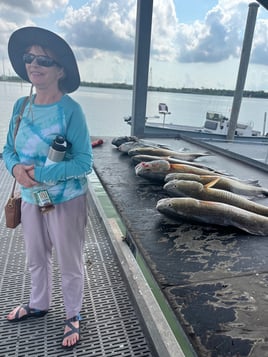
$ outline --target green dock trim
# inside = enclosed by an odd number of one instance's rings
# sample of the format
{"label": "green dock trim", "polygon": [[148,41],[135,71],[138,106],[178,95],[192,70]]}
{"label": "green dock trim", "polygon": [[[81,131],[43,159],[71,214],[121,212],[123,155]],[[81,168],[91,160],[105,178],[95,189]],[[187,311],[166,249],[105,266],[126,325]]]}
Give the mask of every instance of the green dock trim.
{"label": "green dock trim", "polygon": [[[193,348],[175,315],[165,298],[142,256],[136,247],[135,252],[135,258],[139,267],[155,298],[158,303],[163,314],[185,356],[186,357],[195,357],[197,356]],[[95,193],[105,214],[108,219],[115,219],[122,234],[122,238],[126,236],[126,229],[115,208],[102,185],[97,176],[93,173],[90,177],[90,182]]]}

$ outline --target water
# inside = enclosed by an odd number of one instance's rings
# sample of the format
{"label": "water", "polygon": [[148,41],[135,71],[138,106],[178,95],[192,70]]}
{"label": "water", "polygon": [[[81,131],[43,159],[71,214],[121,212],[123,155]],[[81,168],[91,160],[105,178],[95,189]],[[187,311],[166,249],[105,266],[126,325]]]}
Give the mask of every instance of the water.
{"label": "water", "polygon": [[[95,137],[130,135],[130,126],[125,123],[123,119],[126,116],[131,115],[132,101],[132,91],[128,90],[97,88],[81,87],[74,93],[71,96],[80,103],[86,115],[91,135]],[[203,125],[207,110],[221,113],[229,118],[233,101],[232,97],[199,95],[159,92],[148,92],[147,101],[147,115],[150,121],[157,121],[162,122],[162,118],[152,118],[158,115],[158,103],[163,102],[168,105],[171,114],[166,116],[166,123],[181,124],[199,126]],[[1,151],[4,144],[13,105],[17,98],[29,94],[30,89],[30,85],[25,83],[16,83],[0,82],[0,90],[2,101],[1,105],[0,138],[0,145]],[[265,112],[268,111],[268,99],[243,98],[238,121],[245,123],[254,123],[254,129],[263,132],[264,120]]]}

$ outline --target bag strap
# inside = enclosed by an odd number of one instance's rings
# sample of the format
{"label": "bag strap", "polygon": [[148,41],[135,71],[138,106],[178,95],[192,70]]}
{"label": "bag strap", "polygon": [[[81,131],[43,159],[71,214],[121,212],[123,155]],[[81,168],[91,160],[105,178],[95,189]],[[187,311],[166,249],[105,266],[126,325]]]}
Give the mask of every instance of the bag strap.
{"label": "bag strap", "polygon": [[[16,121],[16,126],[15,126],[13,138],[14,138],[14,152],[16,152],[15,144],[15,140],[19,127],[20,124],[22,119],[23,113],[28,101],[29,97],[27,95],[24,100],[21,107],[19,114]],[[11,198],[15,197],[14,196],[16,184],[16,179],[14,179],[14,182],[12,188],[11,194]]]}
{"label": "bag strap", "polygon": [[24,100],[21,107],[19,114],[16,121],[16,126],[15,126],[13,138],[14,138],[14,149],[16,152],[15,147],[15,140],[19,127],[20,123],[22,119],[23,113],[29,98],[27,95]]}
{"label": "bag strap", "polygon": [[11,198],[14,198],[15,192],[16,183],[16,179],[14,179],[14,182],[12,188],[11,194]]}

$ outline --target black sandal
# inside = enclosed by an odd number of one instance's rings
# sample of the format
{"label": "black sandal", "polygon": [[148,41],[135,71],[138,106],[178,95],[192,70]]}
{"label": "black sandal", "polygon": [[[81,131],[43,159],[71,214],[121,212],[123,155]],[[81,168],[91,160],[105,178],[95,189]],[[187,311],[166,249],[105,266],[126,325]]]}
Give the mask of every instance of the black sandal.
{"label": "black sandal", "polygon": [[80,314],[66,320],[65,321],[65,327],[67,326],[71,329],[63,335],[62,342],[63,344],[63,340],[67,337],[72,335],[76,333],[78,334],[78,338],[76,342],[72,345],[68,346],[69,345],[61,345],[63,349],[72,349],[79,343],[80,339],[80,325],[77,329],[72,323],[72,322],[81,321],[81,319]]}
{"label": "black sandal", "polygon": [[[34,309],[30,308],[29,304],[24,304],[20,306],[16,312],[15,317],[12,319],[6,319],[10,322],[18,322],[24,320],[28,318],[33,317],[37,318],[42,317],[46,315],[48,311],[46,310],[42,310]],[[20,317],[19,318],[20,313],[23,308],[26,312],[27,313]]]}

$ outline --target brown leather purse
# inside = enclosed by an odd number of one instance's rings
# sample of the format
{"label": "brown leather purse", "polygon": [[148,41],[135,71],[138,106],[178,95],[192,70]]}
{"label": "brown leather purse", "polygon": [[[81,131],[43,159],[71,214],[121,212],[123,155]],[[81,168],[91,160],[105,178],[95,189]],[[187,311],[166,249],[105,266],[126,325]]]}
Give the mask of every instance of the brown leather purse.
{"label": "brown leather purse", "polygon": [[5,210],[6,226],[8,228],[16,228],[21,222],[21,198],[20,194],[15,194],[15,191],[16,181],[15,179],[13,186],[11,194],[5,206]]}
{"label": "brown leather purse", "polygon": [[[21,197],[19,193],[15,193],[16,182],[15,178],[13,185],[11,193],[11,195],[8,200],[5,206],[5,210],[6,226],[8,228],[16,228],[21,222]],[[14,132],[14,151],[16,151],[15,148],[15,140],[18,130],[22,117],[25,107],[28,101],[28,97],[26,97],[23,103],[18,117],[16,122],[16,126]]]}

